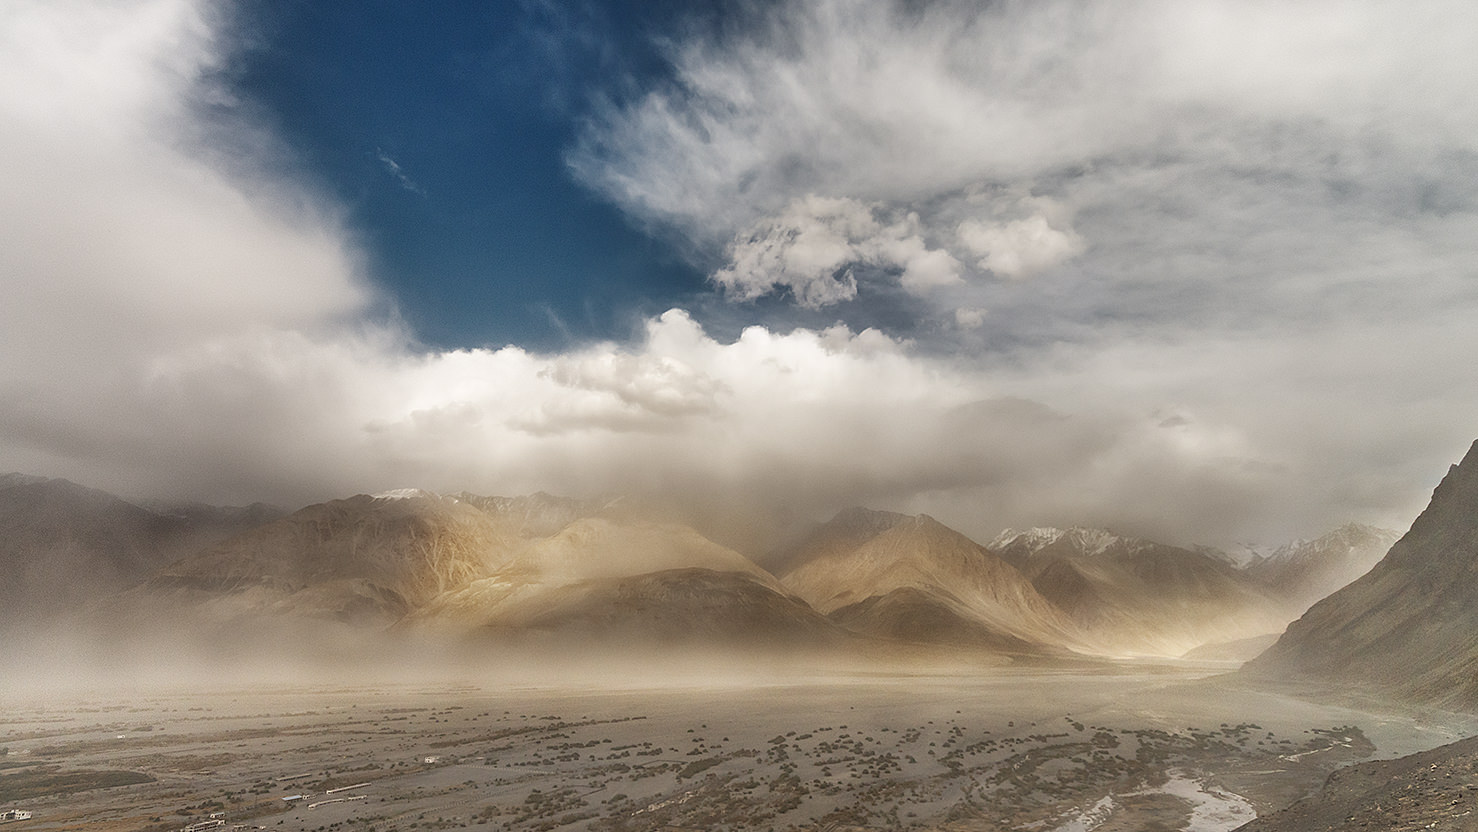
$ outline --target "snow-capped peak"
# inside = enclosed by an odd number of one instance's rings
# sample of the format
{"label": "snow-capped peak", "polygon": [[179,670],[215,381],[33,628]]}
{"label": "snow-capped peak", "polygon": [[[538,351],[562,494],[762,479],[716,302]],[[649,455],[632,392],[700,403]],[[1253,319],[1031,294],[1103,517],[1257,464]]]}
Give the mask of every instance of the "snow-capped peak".
{"label": "snow-capped peak", "polygon": [[1349,523],[1316,539],[1297,539],[1277,548],[1262,559],[1271,562],[1288,562],[1311,557],[1323,556],[1327,557],[1340,556],[1347,557],[1363,549],[1378,550],[1382,555],[1400,537],[1400,533],[1361,524]]}
{"label": "snow-capped peak", "polygon": [[418,498],[435,499],[442,499],[441,495],[419,488],[403,488],[385,491],[370,495],[375,499],[398,500]]}
{"label": "snow-capped peak", "polygon": [[1077,526],[1066,529],[1047,527],[1036,527],[1023,531],[1008,529],[993,539],[988,548],[998,550],[1011,546],[1021,547],[1030,553],[1035,553],[1064,539],[1068,540],[1076,550],[1087,556],[1096,556],[1125,541],[1122,537],[1104,530]]}
{"label": "snow-capped peak", "polygon": [[1064,534],[1063,530],[1051,527],[1035,527],[1025,530],[1005,529],[988,544],[987,548],[997,550],[1018,543],[1031,551],[1035,551],[1053,543]]}

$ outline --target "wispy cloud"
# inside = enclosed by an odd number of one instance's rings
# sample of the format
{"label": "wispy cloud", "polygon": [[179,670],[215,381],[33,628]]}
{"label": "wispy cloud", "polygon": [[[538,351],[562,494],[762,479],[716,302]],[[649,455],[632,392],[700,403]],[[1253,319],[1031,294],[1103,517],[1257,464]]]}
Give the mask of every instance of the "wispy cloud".
{"label": "wispy cloud", "polygon": [[376,156],[384,168],[404,190],[414,193],[425,198],[426,190],[408,176],[397,162],[382,149],[377,148]]}
{"label": "wispy cloud", "polygon": [[[1002,286],[1003,280],[1038,274],[1088,294],[1101,312],[1132,296],[1137,316],[1158,301],[1166,319],[1227,308],[1222,286],[1260,272],[1235,299],[1240,314],[1262,318],[1286,307],[1269,288],[1294,271],[1320,270],[1325,285],[1339,285],[1351,263],[1388,262],[1403,250],[1382,227],[1424,239],[1418,246],[1458,267],[1473,251],[1448,245],[1473,209],[1475,107],[1466,90],[1478,61],[1455,32],[1478,25],[1478,14],[1468,3],[1428,2],[1399,7],[1386,3],[1102,2],[871,4],[813,0],[779,6],[748,32],[684,41],[673,48],[676,81],[595,119],[569,158],[574,172],[639,217],[677,230],[711,253],[729,251],[730,265],[716,274],[728,285],[745,272],[763,229],[789,229],[799,200],[854,200],[890,216],[916,216],[918,236],[930,250],[964,264],[962,287],[936,295],[942,315],[966,302],[1001,309],[1030,304],[1038,289]],[[833,273],[867,261],[869,253],[854,249]],[[1141,292],[1146,282],[1180,283],[1174,293]],[[1418,279],[1415,268],[1397,268],[1390,280]],[[872,275],[881,282],[900,280],[897,269]]]}

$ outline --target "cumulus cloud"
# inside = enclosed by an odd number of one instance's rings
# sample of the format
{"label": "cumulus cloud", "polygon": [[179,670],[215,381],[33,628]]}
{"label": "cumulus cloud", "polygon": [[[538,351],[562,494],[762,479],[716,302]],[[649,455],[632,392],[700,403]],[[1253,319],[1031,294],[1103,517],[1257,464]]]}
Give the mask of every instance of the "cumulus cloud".
{"label": "cumulus cloud", "polygon": [[958,233],[961,243],[980,258],[980,268],[1008,278],[1027,277],[1057,265],[1082,253],[1084,246],[1082,239],[1070,229],[1062,230],[1053,227],[1043,215],[1037,215],[1003,224],[992,224],[977,220],[968,220],[959,224]]}
{"label": "cumulus cloud", "polygon": [[860,260],[855,240],[876,234],[878,228],[869,208],[855,201],[810,197],[795,202],[779,217],[756,227],[748,237],[734,241],[731,256],[734,265],[715,274],[713,280],[739,300],[751,300],[782,287],[790,289],[800,305],[814,307],[852,298],[857,293],[856,280],[846,268]]}
{"label": "cumulus cloud", "polygon": [[898,282],[909,292],[924,294],[934,288],[961,283],[960,263],[944,249],[930,249],[918,234],[918,217],[914,213],[886,226],[875,217],[873,207],[852,199],[806,196],[792,201],[778,216],[759,221],[748,233],[736,237],[729,247],[730,266],[715,273],[712,280],[737,300],[751,300],[782,289],[788,290],[800,306],[814,308],[852,299],[858,294],[858,279],[853,270],[872,266],[897,273]]}
{"label": "cumulus cloud", "polygon": [[[635,494],[675,500],[688,508],[749,517],[807,519],[858,503],[928,511],[983,538],[1010,524],[1081,521],[1179,538],[1187,529],[1227,536],[1266,520],[1307,521],[1307,515],[1275,512],[1271,488],[1293,476],[1264,461],[1270,449],[1240,426],[1197,415],[1177,422],[1103,398],[1070,412],[1045,403],[1061,391],[1029,379],[1008,379],[912,354],[907,344],[872,330],[854,332],[844,326],[780,333],[755,325],[730,342],[714,339],[686,312],[673,310],[649,321],[640,339],[628,345],[605,343],[545,356],[514,347],[415,354],[393,344],[351,339],[315,340],[287,332],[219,340],[157,360],[140,390],[110,394],[108,426],[84,415],[46,423],[66,429],[29,435],[15,408],[0,409],[0,430],[54,451],[70,453],[97,472],[129,472],[192,494],[273,492],[299,501],[411,485],[441,490],[523,493],[539,489],[588,495]],[[85,435],[106,443],[94,449],[76,442]]]}
{"label": "cumulus cloud", "polygon": [[1306,536],[1352,518],[1400,525],[1475,433],[1478,203],[1478,118],[1466,89],[1478,61],[1461,36],[1475,21],[1469,4],[1091,3],[782,4],[736,37],[677,41],[675,83],[598,116],[570,161],[580,175],[639,218],[667,225],[731,258],[713,281],[735,301],[786,293],[802,306],[842,311],[868,291],[897,288],[934,305],[940,326],[895,333],[842,324],[799,327],[761,320],[725,339],[681,309],[652,318],[629,340],[539,354],[517,347],[427,352],[387,317],[334,206],[283,172],[294,168],[266,130],[238,119],[224,126],[200,114],[221,49],[203,3],[167,0],[114,4],[20,0],[0,8],[0,150],[13,160],[0,235],[0,468],[59,475],[135,495],[291,503],[404,486],[495,492],[647,493],[804,518],[855,503],[928,512],[984,538],[1006,525],[1100,523],[1183,542]]}

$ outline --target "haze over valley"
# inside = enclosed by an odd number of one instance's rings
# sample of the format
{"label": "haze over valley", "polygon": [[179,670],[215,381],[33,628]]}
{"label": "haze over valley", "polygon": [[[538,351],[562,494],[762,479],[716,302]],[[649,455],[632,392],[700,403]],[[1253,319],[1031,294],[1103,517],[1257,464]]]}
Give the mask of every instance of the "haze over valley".
{"label": "haze over valley", "polygon": [[[1087,528],[1006,530],[985,546],[929,517],[857,508],[771,536],[790,539],[773,550],[742,552],[708,538],[671,507],[627,499],[589,500],[538,494],[513,498],[439,494],[413,489],[350,497],[291,511],[262,506],[237,509],[196,506],[150,509],[62,480],[8,474],[0,480],[0,517],[6,533],[3,553],[10,576],[3,624],[8,631],[52,633],[140,658],[187,649],[204,660],[253,650],[276,653],[285,636],[315,657],[312,648],[371,652],[394,644],[451,649],[540,647],[562,654],[599,649],[773,649],[875,658],[957,654],[991,661],[1030,657],[1179,657],[1196,650],[1230,650],[1277,634],[1331,584],[1359,575],[1382,556],[1397,534],[1350,524],[1317,539],[1284,545],[1245,562],[1211,548],[1186,549]],[[10,639],[11,652],[24,653],[25,639]]]}
{"label": "haze over valley", "polygon": [[[1087,528],[1006,530],[984,546],[927,516],[854,508],[798,531],[787,544],[751,557],[712,541],[669,508],[635,501],[435,494],[414,489],[352,497],[298,509],[146,509],[66,481],[10,474],[0,479],[0,511],[17,604],[5,606],[7,719],[0,793],[42,812],[41,829],[171,829],[222,821],[308,830],[327,823],[385,829],[474,825],[508,829],[751,828],[1086,828],[1282,829],[1334,811],[1377,818],[1394,829],[1416,817],[1459,830],[1472,798],[1444,780],[1399,786],[1416,764],[1403,759],[1333,793],[1330,772],[1359,760],[1424,751],[1421,766],[1470,773],[1468,745],[1439,746],[1477,728],[1463,667],[1478,655],[1465,638],[1467,605],[1426,606],[1405,596],[1410,577],[1470,568],[1478,553],[1468,529],[1478,501],[1478,442],[1407,534],[1381,555],[1396,533],[1353,525],[1252,556],[1176,547]],[[31,567],[60,559],[96,579],[85,586]],[[1375,568],[1305,611],[1305,599],[1375,561]],[[1273,646],[1231,677],[1223,675],[1301,615]]]}
{"label": "haze over valley", "polygon": [[708,0],[360,0],[4,0],[0,9],[0,387],[0,826],[49,832],[805,831],[1294,832],[1478,828],[1478,419],[1478,5],[1464,0]]}

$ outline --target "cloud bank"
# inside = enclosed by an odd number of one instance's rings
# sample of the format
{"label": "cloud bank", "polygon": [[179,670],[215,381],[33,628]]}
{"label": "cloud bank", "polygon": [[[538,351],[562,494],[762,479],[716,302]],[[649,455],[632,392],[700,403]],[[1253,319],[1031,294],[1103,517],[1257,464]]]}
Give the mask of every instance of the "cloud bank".
{"label": "cloud bank", "polygon": [[[1183,413],[1225,440],[1226,462],[1286,472],[1284,498],[1322,505],[1308,516],[1382,514],[1397,522],[1393,493],[1415,491],[1478,432],[1468,361],[1478,341],[1465,323],[1478,309],[1478,107],[1467,91],[1478,61],[1461,34],[1478,26],[1478,11],[1466,4],[1218,2],[859,3],[819,0],[764,11],[740,34],[728,29],[682,41],[671,51],[673,82],[599,114],[569,158],[576,174],[636,216],[728,259],[712,280],[739,303],[773,292],[803,306],[887,303],[895,286],[924,299],[934,318],[911,333],[921,353],[945,354],[1015,394],[1037,398],[1064,412]],[[871,253],[867,234],[796,206],[860,205],[877,217],[910,217],[908,236],[950,266],[946,280],[908,285],[904,266]]]}
{"label": "cloud bank", "polygon": [[[840,318],[835,326],[794,327],[758,318],[735,339],[716,339],[695,313],[675,309],[649,320],[628,340],[541,354],[514,347],[437,352],[421,349],[365,275],[351,232],[265,128],[209,106],[230,93],[212,80],[225,48],[207,5],[181,0],[16,2],[0,10],[0,150],[17,160],[0,212],[0,467],[68,477],[135,496],[293,503],[413,485],[446,491],[674,494],[697,507],[801,520],[855,503],[933,514],[984,539],[1005,525],[1092,523],[1179,541],[1277,540],[1354,520],[1407,523],[1442,470],[1477,434],[1478,115],[1465,89],[1478,68],[1462,37],[1476,13],[1464,4],[1084,3],[784,4],[736,33],[675,43],[673,84],[593,116],[570,162],[580,177],[633,214],[725,259],[714,288],[739,306],[772,295]],[[924,302],[935,317],[912,332],[848,327],[848,305],[883,301],[890,286]]]}

